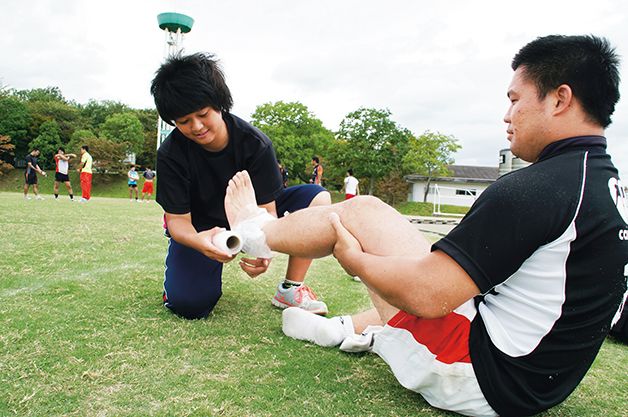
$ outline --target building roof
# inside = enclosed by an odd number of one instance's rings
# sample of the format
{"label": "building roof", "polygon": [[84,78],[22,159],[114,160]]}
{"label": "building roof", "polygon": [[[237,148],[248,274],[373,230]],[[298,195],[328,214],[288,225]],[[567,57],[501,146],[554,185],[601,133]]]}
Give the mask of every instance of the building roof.
{"label": "building roof", "polygon": [[[494,182],[498,177],[499,171],[498,167],[471,166],[461,165],[449,165],[448,167],[452,175],[448,177],[435,177],[431,179],[434,181],[457,182]],[[427,180],[427,176],[411,174],[404,177],[408,182],[414,182]]]}

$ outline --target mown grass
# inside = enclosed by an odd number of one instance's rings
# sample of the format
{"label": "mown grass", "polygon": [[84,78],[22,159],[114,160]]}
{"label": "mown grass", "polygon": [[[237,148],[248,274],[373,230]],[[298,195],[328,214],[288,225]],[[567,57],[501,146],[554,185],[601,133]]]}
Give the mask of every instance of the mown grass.
{"label": "mown grass", "polygon": [[[269,302],[286,265],[286,256],[275,258],[267,275],[252,281],[233,263],[225,266],[223,296],[214,313],[206,320],[189,321],[178,318],[163,308],[160,301],[166,243],[161,227],[161,211],[155,203],[137,204],[124,199],[96,198],[85,205],[64,200],[24,201],[19,193],[0,193],[1,228],[0,233],[0,409],[0,416],[342,416],[452,416],[428,406],[421,397],[400,387],[382,360],[373,354],[352,355],[303,343],[285,337],[280,331],[281,315]],[[628,348],[609,339],[583,383],[567,401],[544,416],[624,416],[627,397],[625,379],[628,366]],[[331,258],[316,260],[307,280],[328,305],[332,314],[351,313],[370,305],[364,286],[351,280]]]}

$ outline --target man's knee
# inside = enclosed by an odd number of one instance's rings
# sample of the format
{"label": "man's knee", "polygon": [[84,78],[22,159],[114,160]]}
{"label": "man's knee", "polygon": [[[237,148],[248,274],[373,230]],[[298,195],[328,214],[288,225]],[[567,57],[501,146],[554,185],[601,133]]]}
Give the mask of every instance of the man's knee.
{"label": "man's knee", "polygon": [[164,297],[164,305],[176,314],[187,319],[199,319],[206,318],[214,308],[223,293],[220,291],[210,293],[200,294],[197,292],[183,292],[169,291]]}
{"label": "man's knee", "polygon": [[322,191],[315,196],[310,203],[309,207],[320,206],[331,205],[332,202],[330,193],[327,191]]}

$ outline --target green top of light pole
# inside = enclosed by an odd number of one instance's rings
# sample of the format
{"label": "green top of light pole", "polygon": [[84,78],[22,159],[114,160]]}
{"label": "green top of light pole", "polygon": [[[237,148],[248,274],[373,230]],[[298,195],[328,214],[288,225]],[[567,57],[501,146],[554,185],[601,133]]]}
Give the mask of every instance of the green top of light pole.
{"label": "green top of light pole", "polygon": [[159,27],[163,30],[168,30],[172,32],[177,32],[178,29],[180,29],[182,33],[187,33],[191,31],[194,21],[194,19],[186,15],[178,13],[170,12],[162,13],[157,16]]}

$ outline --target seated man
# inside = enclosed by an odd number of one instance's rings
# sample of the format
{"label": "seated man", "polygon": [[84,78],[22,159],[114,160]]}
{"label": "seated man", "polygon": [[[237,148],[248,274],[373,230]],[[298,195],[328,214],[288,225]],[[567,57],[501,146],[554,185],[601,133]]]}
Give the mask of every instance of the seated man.
{"label": "seated man", "polygon": [[[473,416],[534,415],[563,401],[579,384],[598,353],[625,292],[628,257],[628,211],[618,174],[605,150],[604,130],[618,100],[618,58],[606,40],[590,36],[549,36],[535,40],[520,50],[513,60],[514,75],[507,94],[511,103],[504,119],[513,154],[534,164],[502,177],[480,196],[462,222],[431,248],[421,233],[396,211],[373,197],[358,197],[330,206],[308,208],[278,220],[259,214],[248,173],[240,172],[230,181],[224,203],[230,227],[248,231],[242,238],[254,241],[250,246],[302,257],[321,257],[333,253],[348,274],[358,275],[369,289],[375,308],[352,316],[325,318],[292,307],[283,312],[283,332],[291,337],[349,351],[371,350],[386,360],[401,385],[420,394],[433,406]],[[385,326],[378,332],[371,326]]]}

